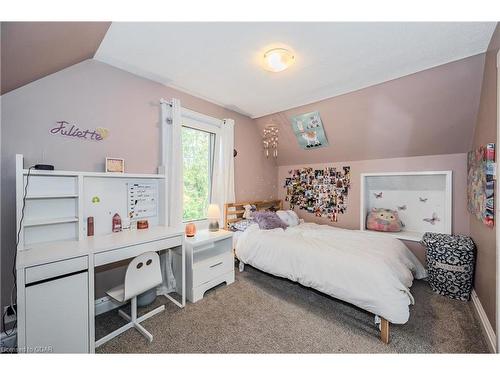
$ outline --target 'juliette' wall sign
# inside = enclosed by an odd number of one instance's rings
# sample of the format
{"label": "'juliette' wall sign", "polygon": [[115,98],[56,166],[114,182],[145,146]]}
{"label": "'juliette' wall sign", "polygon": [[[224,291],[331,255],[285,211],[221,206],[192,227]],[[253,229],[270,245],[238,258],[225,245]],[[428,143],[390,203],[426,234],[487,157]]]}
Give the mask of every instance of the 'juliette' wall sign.
{"label": "'juliette' wall sign", "polygon": [[65,121],[58,121],[56,126],[50,129],[50,133],[54,135],[59,135],[67,137],[86,140],[97,141],[102,141],[108,137],[109,129],[103,128],[87,129],[83,130],[74,125],[69,124],[69,122]]}

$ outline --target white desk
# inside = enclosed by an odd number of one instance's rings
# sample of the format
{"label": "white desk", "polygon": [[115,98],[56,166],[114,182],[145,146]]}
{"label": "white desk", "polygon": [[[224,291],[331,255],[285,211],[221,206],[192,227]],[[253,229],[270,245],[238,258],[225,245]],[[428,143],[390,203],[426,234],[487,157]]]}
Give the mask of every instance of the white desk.
{"label": "white desk", "polygon": [[[54,352],[94,352],[95,338],[94,320],[95,316],[94,295],[94,268],[103,265],[134,257],[147,251],[159,251],[173,249],[180,258],[181,268],[181,301],[177,301],[164,290],[164,295],[180,307],[185,306],[185,261],[184,234],[182,229],[163,226],[156,226],[146,230],[125,231],[101,236],[89,237],[79,241],[60,241],[36,245],[19,251],[16,263],[17,275],[18,331],[18,347],[20,352],[51,351],[50,346]],[[42,289],[43,285],[52,285],[49,293]],[[71,318],[78,319],[79,324],[72,324]],[[88,315],[83,311],[82,306],[88,306]],[[58,328],[53,330],[52,323]]]}

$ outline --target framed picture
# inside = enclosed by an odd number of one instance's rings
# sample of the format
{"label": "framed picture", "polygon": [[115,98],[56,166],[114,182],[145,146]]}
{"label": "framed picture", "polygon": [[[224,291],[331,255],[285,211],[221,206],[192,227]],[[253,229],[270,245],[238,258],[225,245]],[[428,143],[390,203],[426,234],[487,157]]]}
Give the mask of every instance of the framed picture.
{"label": "framed picture", "polygon": [[328,146],[328,143],[319,112],[316,111],[292,117],[292,128],[300,147],[304,149],[313,149]]}
{"label": "framed picture", "polygon": [[106,172],[117,173],[124,173],[125,170],[124,165],[124,159],[118,158],[116,158],[106,157]]}

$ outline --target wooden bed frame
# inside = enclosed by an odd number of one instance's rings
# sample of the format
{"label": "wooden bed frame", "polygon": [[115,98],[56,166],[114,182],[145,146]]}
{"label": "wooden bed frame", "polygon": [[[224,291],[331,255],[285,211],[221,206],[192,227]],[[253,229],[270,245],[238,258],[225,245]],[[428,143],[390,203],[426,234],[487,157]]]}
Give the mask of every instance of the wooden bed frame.
{"label": "wooden bed frame", "polygon": [[[243,220],[243,214],[245,211],[244,206],[249,204],[256,206],[257,210],[263,210],[273,208],[277,210],[281,210],[283,208],[283,204],[281,200],[271,200],[269,201],[254,201],[238,203],[229,203],[225,204],[224,209],[224,229],[229,230],[231,224]],[[380,338],[383,343],[388,344],[390,340],[390,325],[388,321],[380,316]]]}
{"label": "wooden bed frame", "polygon": [[282,200],[271,200],[269,201],[255,201],[239,203],[228,203],[224,205],[224,221],[225,219],[224,228],[226,230],[230,229],[230,224],[243,220],[243,215],[245,211],[244,206],[249,204],[251,205],[255,205],[257,210],[264,210],[268,209],[273,208],[277,210],[282,210]]}

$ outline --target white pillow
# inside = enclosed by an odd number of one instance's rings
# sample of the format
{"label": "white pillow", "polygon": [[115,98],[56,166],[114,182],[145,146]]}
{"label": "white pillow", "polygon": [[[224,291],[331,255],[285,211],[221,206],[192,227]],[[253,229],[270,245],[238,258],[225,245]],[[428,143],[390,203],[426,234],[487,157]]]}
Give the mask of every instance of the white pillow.
{"label": "white pillow", "polygon": [[290,225],[292,226],[300,225],[301,221],[296,213],[292,210],[287,210],[289,211],[286,211],[290,216],[292,219],[293,224]]}
{"label": "white pillow", "polygon": [[289,226],[291,227],[295,226],[299,224],[299,219],[297,215],[294,211],[290,210],[286,211],[280,210],[276,212],[280,219],[284,222]]}
{"label": "white pillow", "polygon": [[281,210],[276,211],[276,213],[281,220],[285,223],[290,226],[289,222],[291,218],[290,217],[287,213],[288,212]]}

